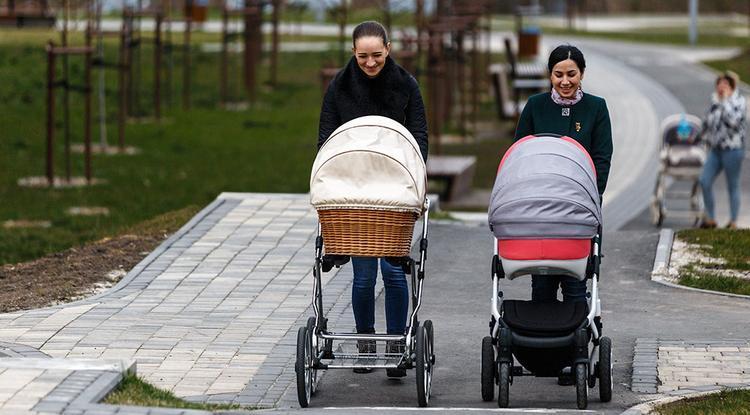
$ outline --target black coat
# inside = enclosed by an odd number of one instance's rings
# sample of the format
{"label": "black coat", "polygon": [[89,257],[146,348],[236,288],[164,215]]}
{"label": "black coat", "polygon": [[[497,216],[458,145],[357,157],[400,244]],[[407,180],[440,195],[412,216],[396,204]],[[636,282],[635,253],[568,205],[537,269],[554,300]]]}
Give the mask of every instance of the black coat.
{"label": "black coat", "polygon": [[341,70],[330,83],[324,97],[320,117],[318,143],[318,149],[336,128],[353,119],[368,115],[378,115],[390,118],[404,125],[417,141],[424,160],[427,160],[428,146],[428,137],[424,105],[417,81],[409,73],[399,66],[389,57],[380,73],[374,78],[369,78],[357,65],[356,58],[352,57],[346,67]]}

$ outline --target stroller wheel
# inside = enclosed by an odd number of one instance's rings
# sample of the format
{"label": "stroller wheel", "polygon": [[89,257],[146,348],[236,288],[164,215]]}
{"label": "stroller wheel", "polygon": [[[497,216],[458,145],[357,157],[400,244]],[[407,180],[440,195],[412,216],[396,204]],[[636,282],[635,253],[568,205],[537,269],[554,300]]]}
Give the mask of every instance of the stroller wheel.
{"label": "stroller wheel", "polygon": [[485,401],[492,401],[494,398],[495,376],[495,367],[494,349],[492,343],[492,337],[486,336],[482,339],[481,360],[481,387],[482,399]]}
{"label": "stroller wheel", "polygon": [[663,204],[659,199],[653,199],[651,206],[651,214],[652,224],[657,227],[659,227],[662,225],[665,214]]}
{"label": "stroller wheel", "polygon": [[612,398],[612,360],[611,356],[612,352],[612,343],[610,338],[606,337],[602,337],[600,340],[598,370],[598,375],[600,379],[599,384],[599,390],[600,400],[603,402],[610,402]]}
{"label": "stroller wheel", "polygon": [[510,364],[504,362],[499,364],[498,371],[498,382],[499,386],[498,403],[499,408],[507,408],[509,405],[509,391],[511,370],[510,369]]}
{"label": "stroller wheel", "polygon": [[416,376],[418,403],[420,407],[424,407],[428,404],[431,391],[432,369],[432,365],[431,361],[432,351],[427,328],[423,325],[417,328],[416,351]]}
{"label": "stroller wheel", "polygon": [[434,348],[434,331],[433,324],[431,320],[425,320],[423,324],[427,332],[429,342],[430,358],[430,362],[434,367],[436,361],[435,357]]}
{"label": "stroller wheel", "polygon": [[300,406],[304,408],[308,406],[311,398],[315,373],[315,369],[313,369],[312,346],[312,339],[307,327],[300,327],[298,331],[297,340],[297,349],[295,366],[297,390],[298,399]]}
{"label": "stroller wheel", "polygon": [[[310,317],[308,318],[306,326],[307,330],[307,334],[310,338],[311,342],[311,362],[314,367],[315,361],[315,357],[318,356],[318,351],[320,350],[320,346],[319,341],[316,334],[314,330],[316,321],[315,317]],[[314,395],[316,393],[317,385],[317,370],[313,367],[311,370],[311,395]]]}
{"label": "stroller wheel", "polygon": [[577,407],[582,410],[587,408],[588,400],[588,369],[586,363],[578,363],[576,366],[576,373],[575,371],[576,381]]}

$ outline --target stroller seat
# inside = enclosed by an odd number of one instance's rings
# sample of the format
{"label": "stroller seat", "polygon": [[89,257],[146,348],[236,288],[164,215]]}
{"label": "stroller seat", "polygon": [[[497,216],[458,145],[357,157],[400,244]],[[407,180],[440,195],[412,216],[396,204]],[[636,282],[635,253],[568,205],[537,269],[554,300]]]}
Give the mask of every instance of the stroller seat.
{"label": "stroller seat", "polygon": [[568,275],[583,280],[586,276],[586,271],[591,248],[591,240],[587,239],[504,239],[498,241],[498,256],[501,261],[506,278],[513,279],[521,275],[532,274],[548,275],[553,274]]}
{"label": "stroller seat", "polygon": [[662,161],[666,163],[667,167],[688,167],[701,168],[705,162],[706,156],[705,148],[701,145],[671,145],[662,152],[661,157]]}
{"label": "stroller seat", "polygon": [[537,302],[518,300],[506,300],[502,302],[503,315],[503,321],[512,329],[522,335],[537,337],[554,337],[568,335],[581,325],[588,315],[588,306],[586,302],[565,303],[557,301],[551,302]]}

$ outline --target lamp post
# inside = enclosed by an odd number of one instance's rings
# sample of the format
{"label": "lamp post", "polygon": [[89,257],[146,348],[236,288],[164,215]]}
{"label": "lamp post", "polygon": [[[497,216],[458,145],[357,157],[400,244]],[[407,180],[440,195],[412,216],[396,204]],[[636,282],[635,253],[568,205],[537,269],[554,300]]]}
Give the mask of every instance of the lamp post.
{"label": "lamp post", "polygon": [[691,45],[695,45],[697,41],[698,33],[697,25],[698,11],[698,0],[689,0],[689,14],[690,18],[689,33],[689,42]]}

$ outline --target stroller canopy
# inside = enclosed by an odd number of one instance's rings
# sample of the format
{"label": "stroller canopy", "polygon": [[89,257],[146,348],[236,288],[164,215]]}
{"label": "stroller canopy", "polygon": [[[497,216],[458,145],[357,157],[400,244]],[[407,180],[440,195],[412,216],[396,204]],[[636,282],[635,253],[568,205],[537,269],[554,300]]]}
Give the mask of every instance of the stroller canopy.
{"label": "stroller canopy", "polygon": [[664,119],[662,123],[661,128],[663,141],[665,145],[688,145],[692,146],[699,145],[703,145],[701,138],[702,122],[700,118],[690,114],[674,114]]}
{"label": "stroller canopy", "polygon": [[595,236],[602,218],[594,165],[586,150],[577,142],[567,137],[541,136],[529,136],[512,145],[502,159],[491,196],[488,217],[491,230],[498,239],[589,239]]}
{"label": "stroller canopy", "polygon": [[421,215],[426,195],[426,168],[416,141],[406,128],[394,120],[379,116],[366,116],[349,121],[334,131],[321,147],[313,164],[310,182],[311,204],[319,209],[364,208],[414,212]]}

